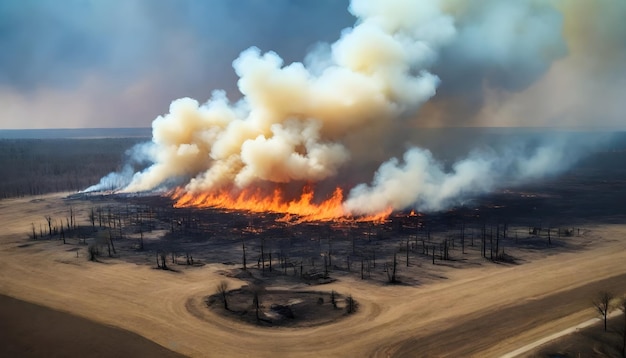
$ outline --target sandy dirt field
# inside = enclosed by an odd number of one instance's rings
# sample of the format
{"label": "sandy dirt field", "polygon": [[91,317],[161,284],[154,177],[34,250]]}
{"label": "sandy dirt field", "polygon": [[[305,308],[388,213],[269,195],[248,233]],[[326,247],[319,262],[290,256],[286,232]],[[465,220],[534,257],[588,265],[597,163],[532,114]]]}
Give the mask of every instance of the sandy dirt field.
{"label": "sandy dirt field", "polygon": [[117,328],[104,325],[79,317],[5,296],[0,295],[0,352],[0,356],[7,357],[33,358],[38,357],[145,357],[149,356],[166,357],[183,357],[134,333]]}
{"label": "sandy dirt field", "polygon": [[[214,293],[218,281],[225,279],[222,271],[233,268],[222,264],[186,268],[174,272],[114,259],[99,263],[86,260],[86,248],[63,244],[60,240],[29,240],[27,236],[32,222],[41,222],[44,215],[63,216],[69,204],[63,200],[64,193],[44,196],[0,201],[0,226],[3,230],[0,240],[0,293],[136,333],[166,348],[184,355],[198,357],[251,356],[270,357],[419,356],[424,357],[457,356],[497,357],[544,337],[595,317],[590,301],[599,290],[608,289],[619,295],[626,293],[626,224],[585,225],[585,239],[592,243],[583,250],[568,250],[517,265],[488,264],[446,271],[445,279],[422,285],[384,285],[346,275],[323,288],[351,295],[359,302],[359,312],[331,324],[306,328],[260,328],[229,320],[205,308],[204,297]],[[245,283],[234,278],[226,278],[233,289]]]}

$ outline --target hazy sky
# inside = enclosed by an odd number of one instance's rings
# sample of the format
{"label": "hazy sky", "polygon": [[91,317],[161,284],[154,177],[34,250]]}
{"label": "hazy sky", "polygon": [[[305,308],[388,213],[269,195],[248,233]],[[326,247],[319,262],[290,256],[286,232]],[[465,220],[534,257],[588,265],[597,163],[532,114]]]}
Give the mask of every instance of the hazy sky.
{"label": "hazy sky", "polygon": [[[182,97],[191,97],[203,102],[209,99],[214,89],[225,89],[232,100],[238,100],[237,79],[232,64],[241,51],[256,45],[262,52],[274,50],[288,63],[302,60],[318,42],[334,43],[344,29],[352,26],[356,19],[347,11],[349,0],[6,0],[0,3],[0,128],[148,127],[157,116],[168,112],[170,101]],[[456,35],[441,48],[429,70],[441,79],[437,95],[413,116],[416,125],[431,126],[529,126],[592,125],[623,126],[626,121],[626,0],[545,0],[483,0],[471,2],[447,0],[444,6],[455,19]]]}

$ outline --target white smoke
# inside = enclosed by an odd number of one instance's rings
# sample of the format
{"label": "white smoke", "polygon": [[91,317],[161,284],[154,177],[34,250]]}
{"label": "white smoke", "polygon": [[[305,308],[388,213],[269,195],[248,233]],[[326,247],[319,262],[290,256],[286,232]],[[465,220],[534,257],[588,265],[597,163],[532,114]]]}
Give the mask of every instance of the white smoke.
{"label": "white smoke", "polygon": [[152,159],[155,164],[136,174],[123,190],[129,192],[150,190],[175,177],[188,182],[185,189],[192,192],[208,191],[232,186],[240,188],[259,182],[319,181],[335,175],[339,167],[350,159],[350,152],[341,140],[349,133],[357,132],[367,126],[379,126],[415,109],[435,94],[439,79],[425,69],[435,61],[438,48],[454,36],[453,19],[440,10],[437,1],[422,2],[406,1],[375,2],[358,0],[352,2],[350,10],[360,19],[354,27],[345,30],[338,41],[308,55],[309,68],[302,63],[285,64],[275,52],[262,53],[256,47],[245,50],[232,64],[239,77],[238,87],[244,98],[231,105],[223,92],[218,92],[205,104],[186,98],[174,101],[170,107],[170,113],[153,121]]}
{"label": "white smoke", "polygon": [[[396,210],[416,208],[422,211],[440,211],[456,205],[461,205],[466,201],[479,195],[490,192],[505,185],[513,186],[523,184],[536,179],[560,174],[587,152],[580,147],[574,147],[570,136],[559,136],[532,148],[527,148],[522,144],[498,151],[475,151],[466,158],[453,163],[447,171],[445,166],[434,158],[430,151],[418,148],[412,148],[405,152],[402,162],[394,158],[381,165],[375,175],[371,185],[361,184],[352,189],[344,205],[346,211],[355,214],[366,214],[384,211],[390,208]],[[589,147],[607,139],[603,134],[587,139]]]}
{"label": "white smoke", "polygon": [[124,165],[124,167],[118,172],[112,172],[100,179],[99,183],[91,186],[83,190],[82,192],[110,191],[119,190],[117,189],[125,187],[129,184],[133,174],[134,174],[134,170],[132,166],[128,165]]}
{"label": "white smoke", "polygon": [[[231,188],[243,188],[262,183],[317,182],[336,176],[341,167],[354,158],[354,138],[369,138],[358,147],[375,148],[389,133],[392,121],[413,116],[420,107],[434,95],[440,80],[431,68],[450,68],[456,89],[471,102],[476,93],[501,86],[510,91],[526,86],[550,67],[551,63],[564,54],[565,45],[561,35],[562,18],[552,4],[533,1],[481,1],[470,4],[462,1],[352,0],[349,11],[358,18],[355,26],[344,30],[334,44],[317,44],[303,62],[287,64],[274,52],[263,53],[254,47],[243,52],[233,63],[242,99],[232,104],[223,91],[216,91],[205,104],[186,97],[172,102],[169,113],[154,120],[152,143],[140,151],[154,164],[130,177],[121,187],[126,192],[145,191],[168,185],[184,185],[184,190],[195,193]],[[352,189],[344,206],[348,213],[363,214],[412,207],[422,210],[441,210],[507,184],[513,185],[562,172],[582,154],[579,150],[573,155],[566,140],[532,147],[477,150],[447,168],[427,150],[413,147],[404,154],[402,161],[394,158],[381,165],[370,185],[360,184]]]}

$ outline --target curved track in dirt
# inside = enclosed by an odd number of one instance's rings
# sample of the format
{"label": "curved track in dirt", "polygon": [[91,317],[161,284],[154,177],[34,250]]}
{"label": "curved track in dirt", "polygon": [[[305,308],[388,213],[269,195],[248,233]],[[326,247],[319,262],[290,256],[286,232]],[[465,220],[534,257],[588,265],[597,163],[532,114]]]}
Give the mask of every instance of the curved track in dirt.
{"label": "curved track in dirt", "polygon": [[[360,310],[355,314],[327,325],[307,328],[258,328],[218,316],[203,307],[202,297],[214,293],[218,282],[226,278],[219,273],[228,267],[217,264],[181,269],[180,274],[115,260],[99,263],[88,262],[83,255],[76,259],[76,251],[58,241],[36,241],[24,246],[24,233],[33,221],[40,221],[52,209],[63,204],[59,196],[49,196],[46,201],[33,203],[25,199],[5,201],[0,209],[0,226],[9,228],[0,242],[0,293],[84,317],[100,323],[116,326],[136,333],[174,351],[191,356],[329,357],[352,356],[497,356],[595,316],[589,302],[597,291],[610,288],[617,294],[623,294],[626,286],[626,225],[607,225],[591,228],[594,244],[584,251],[559,253],[540,260],[515,266],[485,264],[462,270],[450,271],[449,279],[418,287],[385,285],[348,276],[324,287],[325,291],[332,290],[351,295],[360,303]],[[246,283],[226,277],[232,289]]]}

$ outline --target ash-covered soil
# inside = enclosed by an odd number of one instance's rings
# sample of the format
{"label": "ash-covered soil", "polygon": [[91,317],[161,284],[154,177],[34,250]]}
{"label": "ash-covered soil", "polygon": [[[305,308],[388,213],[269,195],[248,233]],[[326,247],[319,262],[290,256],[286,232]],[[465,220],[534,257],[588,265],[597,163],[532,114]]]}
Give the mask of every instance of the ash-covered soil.
{"label": "ash-covered soil", "polygon": [[[354,299],[350,304],[349,298],[337,292],[288,290],[280,289],[261,289],[254,287],[244,286],[237,289],[228,291],[226,295],[227,309],[224,305],[222,295],[218,293],[208,296],[205,301],[209,309],[216,313],[228,318],[260,327],[286,327],[293,328],[318,326],[331,323],[357,311],[357,303]],[[255,297],[258,299],[259,305],[257,313]]]}

